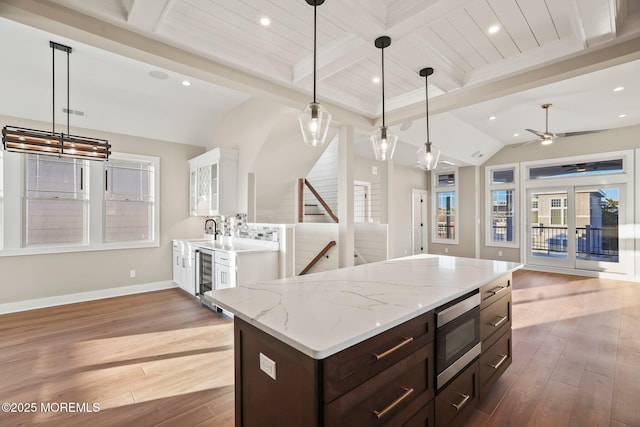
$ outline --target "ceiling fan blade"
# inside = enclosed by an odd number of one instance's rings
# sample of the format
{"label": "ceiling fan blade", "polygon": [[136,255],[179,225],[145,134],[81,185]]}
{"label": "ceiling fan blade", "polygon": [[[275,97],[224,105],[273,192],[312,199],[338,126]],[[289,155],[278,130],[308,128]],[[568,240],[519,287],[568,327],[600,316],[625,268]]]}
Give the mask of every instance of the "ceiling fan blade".
{"label": "ceiling fan blade", "polygon": [[509,145],[509,147],[513,149],[520,148],[524,146],[539,142],[540,142],[540,139],[534,139],[536,140],[532,140],[520,143],[512,144]]}
{"label": "ceiling fan blade", "polygon": [[600,130],[577,131],[573,132],[556,133],[557,137],[566,137],[583,135],[595,133],[598,133],[606,131],[608,129],[602,129]]}
{"label": "ceiling fan blade", "polygon": [[541,138],[543,138],[544,134],[545,133],[541,132],[531,129],[524,129],[527,131],[536,135]]}

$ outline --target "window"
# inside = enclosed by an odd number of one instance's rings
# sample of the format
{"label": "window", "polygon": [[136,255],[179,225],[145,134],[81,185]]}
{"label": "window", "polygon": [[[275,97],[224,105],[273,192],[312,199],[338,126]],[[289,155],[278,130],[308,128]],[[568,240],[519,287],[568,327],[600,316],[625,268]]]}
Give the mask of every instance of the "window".
{"label": "window", "polygon": [[146,241],[150,240],[153,234],[154,208],[154,166],[151,160],[120,159],[116,158],[105,164],[105,201],[104,224],[104,242]]}
{"label": "window", "polygon": [[[113,153],[108,162],[102,162],[9,152],[0,152],[0,257],[7,256],[134,248],[159,247],[159,215],[158,208],[160,161],[159,157]],[[3,174],[11,178],[11,187],[2,188]]]}
{"label": "window", "polygon": [[433,206],[434,211],[432,216],[437,220],[433,222],[432,241],[436,243],[458,243],[458,231],[455,226],[458,222],[457,205],[457,168],[456,170],[444,172],[433,172],[432,175],[433,186],[435,190],[433,192],[434,201]]}
{"label": "window", "polygon": [[485,181],[487,189],[486,204],[487,202],[486,237],[486,244],[489,246],[498,246],[517,247],[517,232],[516,197],[517,177],[518,177],[516,165],[503,165],[497,166],[487,167]]}
{"label": "window", "polygon": [[87,194],[84,179],[85,161],[76,159],[70,159],[36,155],[26,155],[26,170],[24,194],[25,208],[24,235],[24,246],[60,244],[81,244],[85,242],[85,236],[87,209]]}
{"label": "window", "polygon": [[531,202],[531,222],[534,226],[535,225],[539,223],[539,204],[538,199],[532,199]]}
{"label": "window", "polygon": [[605,174],[620,173],[624,172],[623,163],[623,159],[619,158],[610,160],[577,162],[575,163],[549,166],[533,167],[529,169],[529,179],[534,180],[538,179],[557,178],[581,176],[587,176]]}
{"label": "window", "polygon": [[550,225],[567,225],[567,198],[565,197],[563,198],[552,198],[550,201]]}

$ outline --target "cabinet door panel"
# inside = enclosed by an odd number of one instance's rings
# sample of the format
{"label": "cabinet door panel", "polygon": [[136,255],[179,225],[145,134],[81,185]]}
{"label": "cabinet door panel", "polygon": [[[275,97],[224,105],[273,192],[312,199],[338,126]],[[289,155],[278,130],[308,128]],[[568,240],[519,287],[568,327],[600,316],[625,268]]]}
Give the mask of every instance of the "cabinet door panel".
{"label": "cabinet door panel", "polygon": [[481,309],[487,307],[499,299],[505,294],[511,291],[512,274],[508,274],[501,278],[481,287],[480,289],[481,301]]}
{"label": "cabinet door panel", "polygon": [[462,426],[477,404],[478,400],[478,365],[477,361],[468,367],[455,379],[438,394],[435,399],[435,419],[437,427],[451,427]]}
{"label": "cabinet door panel", "polygon": [[433,340],[434,336],[434,323],[433,312],[431,311],[334,355],[326,359],[323,364],[324,374],[324,398],[327,403],[382,371]]}
{"label": "cabinet door panel", "polygon": [[488,307],[482,310],[480,314],[480,330],[481,340],[483,344],[483,348],[491,346],[494,341],[508,329],[511,329],[512,303],[511,291],[507,291],[508,293]]}
{"label": "cabinet door panel", "polygon": [[360,426],[403,425],[433,397],[433,343],[430,343],[354,389],[330,403],[325,405],[325,425],[334,427],[345,426]]}
{"label": "cabinet door panel", "polygon": [[479,361],[480,399],[487,395],[493,385],[512,362],[512,354],[511,331],[509,328],[489,349],[483,349],[483,353]]}

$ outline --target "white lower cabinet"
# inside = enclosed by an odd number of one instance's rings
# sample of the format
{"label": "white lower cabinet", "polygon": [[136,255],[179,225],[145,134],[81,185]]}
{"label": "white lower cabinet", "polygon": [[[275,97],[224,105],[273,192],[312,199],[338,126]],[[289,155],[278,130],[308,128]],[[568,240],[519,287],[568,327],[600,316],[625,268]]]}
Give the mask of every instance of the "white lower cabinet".
{"label": "white lower cabinet", "polygon": [[173,256],[172,265],[173,273],[172,278],[174,283],[175,283],[182,289],[192,295],[196,295],[195,284],[195,248],[190,244],[184,241],[173,240]]}

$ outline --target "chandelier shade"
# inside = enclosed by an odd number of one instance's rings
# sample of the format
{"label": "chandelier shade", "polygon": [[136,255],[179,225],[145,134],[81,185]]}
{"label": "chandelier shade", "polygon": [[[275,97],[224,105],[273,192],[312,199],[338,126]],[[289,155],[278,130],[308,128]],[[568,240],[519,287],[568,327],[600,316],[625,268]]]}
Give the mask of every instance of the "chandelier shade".
{"label": "chandelier shade", "polygon": [[298,119],[304,142],[313,147],[323,145],[325,142],[331,120],[331,115],[321,104],[316,101],[316,74],[317,62],[316,58],[317,54],[317,6],[322,5],[325,0],[305,0],[308,4],[314,7],[314,34],[313,38],[314,42],[313,53],[313,101],[307,105],[305,109],[299,113]]}
{"label": "chandelier shade", "polygon": [[370,139],[376,160],[384,161],[391,160],[395,151],[398,138],[397,136],[389,132],[385,122],[385,115],[384,66],[384,49],[392,44],[389,36],[381,36],[375,40],[374,45],[381,50],[381,66],[382,72],[381,76],[382,92],[382,126],[376,130]]}
{"label": "chandelier shade", "polygon": [[429,171],[433,170],[437,167],[440,155],[440,149],[430,141],[429,130],[429,108],[428,85],[428,76],[433,74],[434,70],[430,67],[420,69],[419,75],[425,78],[425,90],[426,94],[425,98],[426,102],[426,143],[425,141],[424,146],[417,151],[418,159],[417,158],[418,166],[425,170]]}

